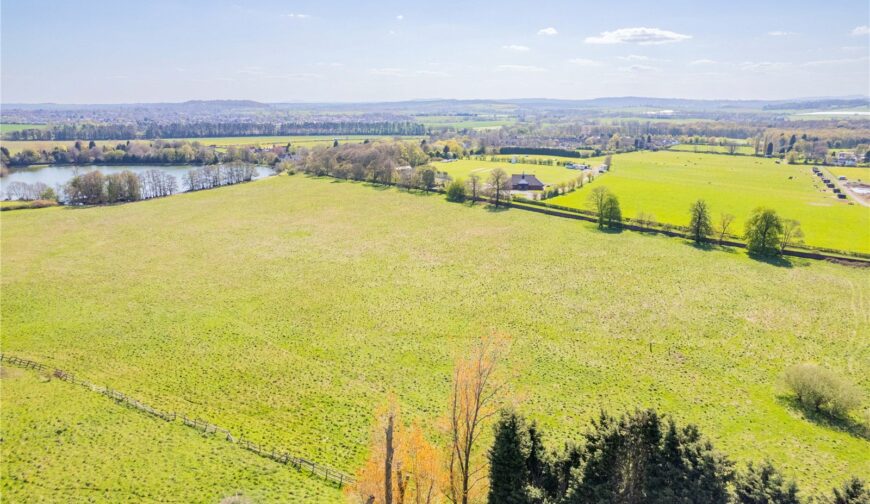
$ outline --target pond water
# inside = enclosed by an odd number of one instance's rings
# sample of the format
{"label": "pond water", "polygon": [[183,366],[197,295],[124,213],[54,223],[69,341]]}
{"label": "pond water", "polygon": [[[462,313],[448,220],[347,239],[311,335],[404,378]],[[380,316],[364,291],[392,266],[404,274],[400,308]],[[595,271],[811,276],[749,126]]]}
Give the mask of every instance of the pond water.
{"label": "pond water", "polygon": [[[0,178],[0,195],[3,199],[7,198],[6,189],[7,185],[12,182],[21,182],[30,184],[41,182],[56,190],[64,185],[75,176],[99,169],[103,174],[117,173],[128,171],[138,174],[155,169],[168,173],[176,177],[179,191],[185,190],[183,177],[189,170],[200,167],[196,165],[143,165],[89,165],[85,166],[63,165],[52,165],[13,170],[4,177]],[[266,177],[274,173],[268,166],[256,166],[257,172],[254,178],[258,179]]]}

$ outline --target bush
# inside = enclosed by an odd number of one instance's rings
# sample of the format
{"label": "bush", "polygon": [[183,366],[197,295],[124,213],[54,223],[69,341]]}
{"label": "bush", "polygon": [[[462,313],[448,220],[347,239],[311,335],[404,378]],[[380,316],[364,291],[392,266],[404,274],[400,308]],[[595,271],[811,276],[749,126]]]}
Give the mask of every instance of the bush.
{"label": "bush", "polygon": [[825,411],[836,416],[846,415],[850,411],[861,404],[861,394],[858,388],[847,381],[828,370],[812,364],[799,364],[789,367],[785,372],[785,382],[803,405],[816,411]]}
{"label": "bush", "polygon": [[853,478],[848,481],[839,489],[834,488],[833,495],[832,504],[865,504],[870,502],[870,490],[867,489],[863,481],[858,478]]}
{"label": "bush", "polygon": [[461,202],[465,201],[466,197],[466,190],[464,181],[460,179],[455,179],[450,182],[447,187],[446,192],[446,200],[453,202]]}

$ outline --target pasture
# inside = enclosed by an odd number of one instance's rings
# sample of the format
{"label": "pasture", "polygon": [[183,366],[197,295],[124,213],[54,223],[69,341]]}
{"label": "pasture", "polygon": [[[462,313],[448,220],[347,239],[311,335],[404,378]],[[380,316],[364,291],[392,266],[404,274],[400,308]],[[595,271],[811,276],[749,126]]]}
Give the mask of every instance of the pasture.
{"label": "pasture", "polygon": [[[442,197],[299,176],[281,176],[236,186],[111,207],[6,212],[0,218],[3,302],[0,341],[5,352],[60,367],[121,390],[158,408],[206,418],[257,443],[271,439],[299,455],[351,472],[363,462],[374,408],[394,392],[408,420],[417,419],[435,436],[446,407],[453,361],[477,336],[496,330],[511,335],[513,348],[503,367],[510,375],[517,407],[559,440],[583,430],[602,407],[615,412],[650,406],[696,425],[737,462],[770,458],[809,493],[826,490],[853,475],[870,475],[869,441],[839,426],[811,421],[787,399],[779,378],[786,366],[809,360],[837,370],[870,392],[870,350],[867,345],[870,284],[866,271],[822,262],[796,261],[784,266],[751,260],[740,251],[700,250],[683,241],[634,233],[601,233],[590,224],[526,212],[447,203]],[[117,501],[119,495],[159,497],[177,493],[180,500],[207,500],[236,491],[292,492],[304,500],[339,498],[336,493],[220,442],[169,426],[57,382],[39,383],[3,370],[3,468],[6,495],[51,491],[26,481],[47,481],[75,499]],[[617,172],[631,173],[630,162],[614,160]],[[68,483],[68,465],[75,463],[79,480]],[[110,460],[118,470],[99,471]]]}
{"label": "pasture", "polygon": [[[463,159],[447,163],[435,162],[431,163],[438,171],[447,172],[451,177],[466,179],[472,174],[478,174],[485,184],[491,171],[497,168],[501,168],[510,175],[523,173],[533,174],[540,180],[546,184],[556,184],[577,179],[581,175],[581,171],[556,165],[542,165],[530,163],[511,163],[507,161],[491,161],[468,159]],[[566,158],[558,158],[551,156],[539,156],[544,159],[557,159],[563,161],[567,160],[571,162],[591,164],[593,166],[600,163],[603,158],[588,158],[584,159]]]}
{"label": "pasture", "polygon": [[[724,154],[729,153],[729,147],[721,145],[684,144],[679,144],[669,148],[669,150],[676,151],[702,153],[719,153]],[[742,140],[740,145],[736,145],[736,154],[749,155],[754,155],[755,153],[754,147],[750,145],[744,145]]]}
{"label": "pasture", "polygon": [[742,233],[744,221],[755,207],[762,206],[773,208],[783,217],[800,220],[807,245],[868,253],[870,249],[870,213],[866,207],[839,200],[812,174],[810,166],[778,164],[770,159],[751,157],[661,151],[657,152],[638,152],[614,156],[612,171],[573,193],[548,200],[554,204],[578,208],[589,208],[587,199],[590,190],[597,185],[605,185],[619,197],[624,217],[632,218],[641,212],[654,215],[658,222],[687,226],[689,205],[697,199],[706,199],[715,220],[723,211],[736,216],[733,232]]}
{"label": "pasture", "polygon": [[28,129],[43,129],[48,125],[42,124],[6,124],[0,123],[0,134],[10,132],[23,130]]}
{"label": "pasture", "polygon": [[857,181],[870,182],[870,168],[864,167],[821,167],[822,170],[826,170],[836,177],[843,176],[847,177],[848,181]]}

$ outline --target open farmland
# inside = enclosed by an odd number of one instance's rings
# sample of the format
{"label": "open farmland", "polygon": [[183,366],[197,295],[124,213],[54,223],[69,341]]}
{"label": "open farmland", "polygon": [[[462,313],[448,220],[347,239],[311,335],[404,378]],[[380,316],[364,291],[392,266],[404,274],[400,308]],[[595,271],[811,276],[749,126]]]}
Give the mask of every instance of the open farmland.
{"label": "open farmland", "polygon": [[44,124],[0,124],[0,134],[10,132],[23,130],[28,129],[41,129],[47,126]]}
{"label": "open farmland", "polygon": [[[540,180],[546,184],[556,184],[577,179],[581,174],[580,170],[569,169],[563,166],[553,165],[544,165],[529,163],[512,163],[505,161],[497,161],[471,160],[464,159],[446,163],[436,162],[432,165],[439,171],[447,172],[451,177],[466,179],[472,174],[478,174],[485,183],[491,171],[497,168],[501,168],[509,174],[518,174],[522,173],[533,174]],[[603,158],[589,158],[585,159],[571,158],[558,158],[550,156],[541,156],[542,159],[555,159],[577,163],[588,163],[594,165],[599,164]]]}
{"label": "open farmland", "polygon": [[109,399],[56,379],[47,380],[30,371],[4,365],[0,372],[3,397],[2,421],[4,426],[2,493],[6,502],[218,502],[224,497],[241,494],[258,502],[305,502],[324,503],[343,502],[336,488],[212,437],[202,435],[179,424],[172,424],[114,405]]}
{"label": "open farmland", "polygon": [[[375,189],[364,184],[296,176],[118,206],[34,210],[2,214],[2,345],[5,352],[62,367],[118,389],[159,408],[205,418],[257,442],[271,441],[313,459],[350,472],[362,463],[370,431],[371,410],[393,391],[408,419],[420,419],[433,431],[446,406],[453,358],[476,337],[495,329],[511,335],[514,349],[506,362],[521,409],[559,440],[583,429],[602,407],[615,412],[649,406],[700,426],[719,448],[741,462],[769,457],[810,494],[870,470],[867,440],[836,427],[807,420],[787,400],[779,379],[785,366],[810,360],[841,371],[866,392],[870,389],[870,352],[867,334],[870,288],[866,271],[820,262],[796,262],[787,267],[749,260],[742,252],[698,250],[683,241],[634,233],[600,233],[590,224],[513,210],[503,212],[445,202],[442,196]],[[231,490],[273,492],[273,486],[306,499],[338,495],[222,443],[150,419],[59,382],[41,383],[3,371],[3,474],[24,476],[4,479],[6,496],[38,491],[23,480],[37,474],[42,485],[63,486],[72,498],[113,502],[126,492],[158,498],[176,490],[180,500],[206,501]],[[65,464],[110,460],[120,468],[109,472],[81,468],[70,484]],[[168,459],[185,474],[166,468],[154,471]],[[145,453],[130,453],[152,442]]]}
{"label": "open farmland", "polygon": [[[679,144],[669,148],[669,150],[686,152],[707,153],[719,153],[724,154],[729,153],[729,147],[721,145],[684,144]],[[753,146],[740,144],[736,146],[736,154],[750,155],[754,155],[755,151]]]}
{"label": "open farmland", "polygon": [[845,176],[850,181],[857,181],[870,182],[870,168],[862,167],[824,167],[823,170],[826,170],[836,177]]}
{"label": "open farmland", "polygon": [[723,211],[737,216],[733,232],[742,233],[743,222],[754,208],[761,206],[774,208],[782,217],[800,220],[808,245],[860,252],[870,252],[870,213],[865,207],[836,199],[812,173],[810,166],[777,164],[773,160],[753,157],[671,152],[640,152],[614,156],[612,171],[573,193],[548,200],[552,203],[577,208],[588,208],[588,195],[591,187],[605,185],[619,197],[624,217],[635,217],[639,212],[652,213],[659,222],[681,225],[688,225],[688,207],[699,198],[708,201],[714,219]]}

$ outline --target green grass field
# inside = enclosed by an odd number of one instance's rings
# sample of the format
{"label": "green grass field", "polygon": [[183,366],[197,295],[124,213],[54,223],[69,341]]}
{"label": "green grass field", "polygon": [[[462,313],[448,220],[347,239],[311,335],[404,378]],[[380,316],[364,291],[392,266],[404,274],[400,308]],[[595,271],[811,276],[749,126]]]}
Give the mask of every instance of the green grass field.
{"label": "green grass field", "polygon": [[0,372],[3,400],[2,480],[0,489],[6,502],[218,502],[224,497],[241,494],[257,502],[344,502],[338,489],[213,437],[200,434],[178,423],[170,424],[116,405],[106,398],[60,380],[49,380],[15,367],[1,367]]}
{"label": "green grass field", "polygon": [[[669,148],[669,150],[686,152],[709,153],[728,153],[729,151],[727,146],[713,145],[679,144]],[[736,154],[753,155],[755,152],[753,146],[747,145],[738,145],[736,149]]]}
{"label": "green grass field", "polygon": [[[118,206],[81,209],[59,208],[5,213],[0,216],[2,351],[67,369],[163,409],[205,418],[253,441],[291,448],[299,455],[351,472],[364,461],[372,410],[392,392],[400,399],[406,419],[419,419],[434,434],[445,411],[453,360],[478,336],[497,329],[513,337],[513,350],[505,364],[519,409],[545,426],[551,447],[583,430],[602,407],[614,412],[652,406],[698,426],[722,450],[739,462],[770,458],[808,492],[825,491],[851,475],[870,475],[869,442],[840,428],[810,421],[785,398],[779,376],[788,365],[810,360],[837,370],[870,392],[870,351],[867,344],[870,284],[866,271],[822,262],[797,261],[788,268],[751,260],[741,252],[697,249],[682,240],[632,233],[600,233],[590,224],[516,210],[498,212],[446,202],[444,198],[296,175],[275,177],[243,185]],[[56,381],[40,384],[14,377],[2,380],[3,474],[46,483],[41,487],[4,475],[5,495],[52,495],[47,500],[115,501],[126,492],[159,496],[178,494],[184,502],[214,502],[214,497],[236,491],[338,498],[333,491],[288,475],[227,445],[166,425]],[[80,467],[95,460],[119,464],[110,471]],[[69,480],[71,463],[79,482]]]}
{"label": "green grass field", "polygon": [[[247,146],[270,147],[274,145],[285,146],[288,142],[293,146],[310,148],[317,146],[332,145],[335,139],[339,139],[339,143],[360,143],[366,139],[376,139],[381,137],[374,135],[369,136],[355,135],[332,135],[328,136],[261,136],[239,137],[217,137],[195,138],[163,139],[167,141],[181,140],[191,142],[198,142],[207,146],[215,146],[219,148],[225,148],[231,146]],[[54,146],[59,145],[69,146],[73,145],[74,141],[1,141],[2,145],[8,148],[10,153],[14,154],[28,148],[39,151],[46,150],[52,150]],[[127,140],[102,140],[94,142],[100,147],[104,145],[113,147]],[[408,139],[418,139],[423,137],[401,137]],[[142,142],[147,142],[150,140],[135,140]]]}
{"label": "green grass field", "polygon": [[0,124],[0,134],[9,132],[18,131],[26,129],[41,129],[47,126],[44,124]]}
{"label": "green grass field", "polygon": [[836,177],[842,176],[846,176],[849,181],[859,181],[870,182],[870,168],[864,167],[820,167],[821,170],[826,170]]}
{"label": "green grass field", "polygon": [[637,152],[613,157],[613,170],[582,189],[547,201],[556,204],[579,208],[588,208],[588,192],[596,185],[605,185],[619,197],[624,217],[634,217],[640,212],[652,213],[659,222],[681,225],[688,225],[688,208],[698,198],[706,200],[715,219],[723,211],[737,216],[735,232],[742,233],[744,222],[754,207],[763,206],[774,208],[782,217],[800,220],[808,245],[860,252],[870,252],[870,209],[859,205],[837,200],[812,173],[810,166],[777,164],[770,159],[661,151],[657,152]]}
{"label": "green grass field", "polygon": [[[577,179],[582,173],[578,170],[569,169],[562,166],[553,166],[519,162],[515,163],[496,161],[464,160],[458,160],[453,162],[446,163],[436,162],[432,164],[437,170],[446,172],[455,178],[467,179],[472,173],[479,175],[485,183],[490,172],[497,168],[501,168],[509,174],[518,174],[522,173],[533,174],[540,180],[546,184],[556,184]],[[599,164],[603,158],[576,159],[572,158],[558,158],[543,156],[541,158],[550,159],[571,160],[572,162],[585,163],[593,165]]]}

